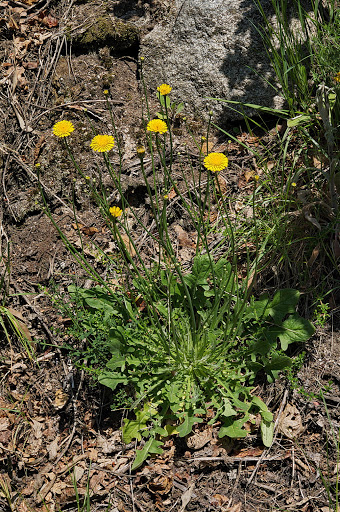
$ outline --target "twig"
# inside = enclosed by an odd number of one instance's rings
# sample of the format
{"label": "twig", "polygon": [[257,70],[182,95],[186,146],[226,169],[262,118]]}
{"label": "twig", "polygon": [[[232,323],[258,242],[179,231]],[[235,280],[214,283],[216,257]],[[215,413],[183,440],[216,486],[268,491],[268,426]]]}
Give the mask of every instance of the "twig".
{"label": "twig", "polygon": [[57,464],[65,454],[68,450],[72,442],[76,429],[77,423],[78,425],[77,408],[77,402],[80,390],[81,390],[83,384],[84,378],[84,370],[81,371],[81,376],[78,388],[76,393],[73,397],[72,401],[73,409],[73,425],[72,430],[68,437],[67,442],[65,447],[56,460],[54,462],[55,467]]}

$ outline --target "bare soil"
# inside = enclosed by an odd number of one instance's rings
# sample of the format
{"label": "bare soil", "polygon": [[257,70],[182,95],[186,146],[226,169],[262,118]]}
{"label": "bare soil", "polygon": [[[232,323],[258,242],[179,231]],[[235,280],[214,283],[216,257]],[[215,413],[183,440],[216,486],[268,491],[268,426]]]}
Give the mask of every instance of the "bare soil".
{"label": "bare soil", "polygon": [[[330,494],[335,500],[337,450],[332,433],[339,437],[340,379],[340,339],[336,304],[333,303],[332,322],[317,331],[305,348],[306,358],[293,389],[283,377],[272,385],[264,385],[257,391],[275,414],[275,441],[270,449],[263,448],[257,430],[243,440],[218,440],[216,429],[201,423],[187,440],[171,439],[166,443],[165,455],[150,459],[141,469],[131,473],[135,445],[123,445],[120,435],[121,414],[110,411],[110,393],[93,382],[87,372],[76,368],[63,348],[68,322],[49,298],[52,283],[62,291],[74,281],[86,286],[93,284],[65,247],[56,225],[75,243],[80,242],[70,201],[75,200],[78,221],[82,226],[85,248],[97,271],[105,277],[108,270],[93,254],[93,242],[108,251],[112,250],[112,240],[82,178],[72,166],[64,148],[51,132],[52,125],[64,117],[74,122],[78,136],[72,139],[72,150],[78,155],[81,172],[92,179],[98,175],[98,161],[89,148],[93,125],[98,133],[112,132],[113,128],[103,92],[107,88],[117,131],[121,138],[126,191],[130,201],[144,217],[148,214],[145,189],[138,173],[136,144],[142,140],[142,96],[138,64],[138,44],[101,41],[95,51],[76,43],[84,30],[102,16],[108,15],[133,24],[142,32],[150,30],[156,21],[162,20],[169,6],[166,2],[75,2],[70,1],[0,0],[0,102],[1,228],[2,273],[5,277],[8,294],[7,302],[34,340],[35,351],[33,359],[15,339],[10,345],[1,335],[0,384],[0,510],[26,512],[79,511],[74,482],[81,503],[89,488],[91,497],[90,511],[208,511],[241,512],[272,510],[315,512],[331,510],[324,481],[330,486]],[[252,158],[238,147],[230,148],[230,168],[222,184],[234,196],[247,186],[246,171],[252,168]],[[179,259],[187,265],[191,259],[190,225],[175,206],[170,210],[172,235],[178,239]],[[174,144],[178,152],[193,152],[188,136],[179,123],[176,128]],[[101,168],[103,183],[113,204],[120,200],[109,178]],[[213,134],[211,147],[223,150],[228,142]],[[38,174],[46,202],[52,214],[54,225],[45,213],[38,181]],[[198,137],[204,132],[199,121],[190,118],[191,128]],[[116,152],[111,161],[118,166],[119,158]],[[140,245],[147,258],[151,249]],[[324,402],[320,397],[320,389],[324,389]],[[5,272],[5,261],[11,271]]]}

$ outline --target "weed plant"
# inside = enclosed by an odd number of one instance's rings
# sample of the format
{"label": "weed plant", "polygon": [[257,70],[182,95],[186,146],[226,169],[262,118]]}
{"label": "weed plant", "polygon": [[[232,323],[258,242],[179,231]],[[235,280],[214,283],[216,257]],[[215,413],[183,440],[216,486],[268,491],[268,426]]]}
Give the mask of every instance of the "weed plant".
{"label": "weed plant", "polygon": [[[254,251],[240,251],[241,240],[235,220],[231,217],[219,175],[228,165],[228,158],[222,153],[215,152],[204,154],[204,144],[208,149],[210,122],[205,136],[199,141],[194,140],[197,154],[195,162],[189,157],[179,165],[173,148],[172,119],[180,107],[167,100],[172,88],[165,83],[158,88],[159,112],[152,118],[147,95],[145,95],[144,146],[137,149],[150,207],[151,223],[145,224],[123,191],[122,156],[119,133],[114,127],[114,135],[96,134],[90,145],[94,152],[102,154],[103,168],[107,170],[120,197],[119,204],[110,205],[100,181],[88,180],[78,165],[69,140],[74,130],[73,124],[67,120],[55,123],[53,133],[62,140],[73,164],[87,184],[91,194],[95,199],[116,244],[116,254],[111,263],[116,269],[118,278],[114,290],[88,262],[83,252],[75,247],[57,227],[66,245],[80,263],[99,284],[88,291],[71,285],[69,291],[72,302],[82,306],[73,332],[80,332],[92,355],[91,364],[100,382],[115,393],[123,386],[132,397],[131,416],[124,420],[123,439],[127,444],[134,439],[144,442],[142,449],[138,451],[132,469],[137,468],[151,453],[162,453],[163,439],[172,434],[187,436],[195,424],[203,422],[208,410],[213,410],[212,424],[220,421],[219,437],[246,437],[245,423],[254,422],[254,415],[259,414],[262,442],[268,447],[272,442],[273,416],[263,401],[254,392],[256,379],[261,376],[272,382],[281,370],[291,365],[291,359],[286,353],[290,343],[306,341],[314,331],[313,326],[296,312],[300,292],[292,289],[278,290],[271,298],[267,293],[255,299],[251,293],[253,282],[265,257],[268,237],[259,237],[255,206],[259,192],[256,179],[248,200],[253,213],[248,227],[254,234]],[[195,235],[195,255],[188,269],[179,261],[176,244],[168,223],[173,196]],[[140,247],[136,239],[136,231],[153,248],[151,259]],[[117,169],[112,163],[108,155],[115,145],[118,151],[120,164]],[[174,178],[174,165],[181,174],[183,188]],[[151,176],[146,173],[145,154],[151,160]],[[217,234],[222,235],[222,243],[212,243]],[[106,103],[114,125],[110,102]],[[217,222],[211,223],[212,213],[216,214]],[[86,345],[81,349],[86,355]]]}
{"label": "weed plant", "polygon": [[0,326],[2,333],[10,348],[14,339],[18,341],[31,360],[34,356],[34,351],[32,346],[30,334],[25,324],[22,320],[21,314],[8,306],[8,284],[10,273],[10,255],[9,246],[8,244],[6,257],[4,254],[0,253],[0,267],[2,271],[0,278],[0,294],[1,298],[0,307]]}

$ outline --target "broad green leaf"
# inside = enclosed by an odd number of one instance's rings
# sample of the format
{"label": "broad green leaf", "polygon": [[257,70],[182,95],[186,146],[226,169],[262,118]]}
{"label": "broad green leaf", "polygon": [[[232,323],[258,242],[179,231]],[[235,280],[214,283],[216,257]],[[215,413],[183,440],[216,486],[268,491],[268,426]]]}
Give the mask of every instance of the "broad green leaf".
{"label": "broad green leaf", "polygon": [[111,390],[115,390],[118,385],[120,384],[124,384],[124,385],[128,384],[128,379],[120,374],[112,372],[107,371],[103,371],[98,377],[98,379],[99,383],[111,389]]}
{"label": "broad green leaf", "polygon": [[247,432],[242,428],[243,426],[249,418],[248,412],[243,418],[239,419],[234,419],[231,417],[225,419],[223,425],[219,431],[219,438],[226,436],[233,438],[242,438],[247,437]]}
{"label": "broad green leaf", "polygon": [[226,417],[232,416],[236,416],[237,414],[237,412],[233,409],[229,400],[228,399],[224,399],[224,406],[223,411],[221,414]]}
{"label": "broad green leaf", "polygon": [[207,278],[211,272],[211,263],[208,255],[200,255],[194,257],[192,270],[192,274],[195,279],[196,285],[203,285],[207,284]]}
{"label": "broad green leaf", "polygon": [[283,289],[276,292],[273,299],[270,304],[267,312],[273,319],[277,323],[282,321],[285,316],[290,313],[294,313],[297,304],[299,300],[300,294],[299,290],[287,289]]}
{"label": "broad green leaf", "polygon": [[141,466],[148,456],[150,454],[162,454],[164,450],[160,447],[164,444],[163,443],[162,441],[158,441],[153,438],[150,438],[145,444],[143,448],[138,450],[136,450],[136,457],[132,465],[131,469],[134,470]]}
{"label": "broad green leaf", "polygon": [[260,339],[250,347],[251,352],[256,354],[260,354],[263,356],[267,355],[273,347],[274,346],[276,345],[277,341],[277,336],[276,331],[272,336],[271,331],[268,330],[264,335],[265,335],[265,339]]}
{"label": "broad green leaf", "polygon": [[256,301],[252,300],[251,304],[248,307],[245,312],[244,318],[254,318],[259,321],[265,319],[268,314],[268,310],[270,302],[270,299],[268,294],[264,294]]}
{"label": "broad green leaf", "polygon": [[283,355],[276,355],[271,358],[271,359],[265,366],[265,370],[268,372],[274,370],[282,370],[282,369],[290,367],[292,365],[292,361],[290,357]]}
{"label": "broad green leaf", "polygon": [[278,335],[280,339],[281,345],[282,350],[287,350],[289,344],[296,342],[302,342],[306,341],[314,334],[315,330],[314,326],[306,319],[303,318],[296,314],[292,315],[283,322],[281,331]]}
{"label": "broad green leaf", "polygon": [[108,362],[106,365],[106,367],[110,370],[115,370],[120,367],[121,371],[124,371],[125,365],[125,357],[124,357],[119,353],[118,353],[112,357]]}
{"label": "broad green leaf", "polygon": [[147,429],[147,425],[151,418],[157,414],[157,408],[149,403],[145,403],[143,409],[139,409],[135,410],[136,419],[132,420],[125,418],[123,428],[123,440],[126,444],[130,443],[132,439],[141,440],[141,433]]}
{"label": "broad green leaf", "polygon": [[187,414],[189,413],[184,413],[184,421],[177,428],[178,433],[180,437],[184,437],[189,434],[192,430],[193,425],[196,423],[200,423],[203,421],[202,418],[197,417]]}
{"label": "broad green leaf", "polygon": [[176,434],[178,434],[177,426],[175,425],[166,424],[165,427],[165,431],[166,429],[167,435],[164,437],[170,436]]}
{"label": "broad green leaf", "polygon": [[252,401],[254,405],[256,405],[260,410],[260,412],[262,419],[268,422],[274,421],[273,420],[273,414],[269,411],[267,406],[259,397],[255,396],[254,396]]}
{"label": "broad green leaf", "polygon": [[261,425],[261,436],[264,446],[269,447],[272,445],[273,440],[274,426],[274,422],[272,421],[267,421],[263,419],[262,418]]}

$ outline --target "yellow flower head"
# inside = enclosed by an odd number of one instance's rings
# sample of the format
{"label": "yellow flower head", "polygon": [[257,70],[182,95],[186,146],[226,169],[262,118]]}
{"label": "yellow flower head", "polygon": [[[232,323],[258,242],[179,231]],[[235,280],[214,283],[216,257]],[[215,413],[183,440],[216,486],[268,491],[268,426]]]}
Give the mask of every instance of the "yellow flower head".
{"label": "yellow flower head", "polygon": [[209,170],[213,172],[217,172],[221,171],[227,167],[228,165],[228,158],[222,153],[212,152],[207,155],[204,159],[204,166]]}
{"label": "yellow flower head", "polygon": [[157,88],[158,92],[159,90],[160,95],[164,96],[170,93],[172,89],[173,88],[169,85],[167,84],[163,84],[158,87]]}
{"label": "yellow flower head", "polygon": [[112,216],[112,217],[117,218],[121,216],[122,215],[122,211],[119,207],[115,206],[114,206],[110,208],[109,211]]}
{"label": "yellow flower head", "polygon": [[144,159],[145,153],[145,147],[142,145],[138,145],[137,148],[137,156],[142,160]]}
{"label": "yellow flower head", "polygon": [[163,134],[167,132],[168,131],[167,124],[162,120],[158,119],[154,119],[150,121],[147,126],[147,130],[151,132]]}
{"label": "yellow flower head", "polygon": [[68,137],[74,130],[74,126],[73,126],[72,122],[71,122],[67,120],[63,120],[58,122],[53,126],[53,134],[60,138]]}
{"label": "yellow flower head", "polygon": [[335,73],[337,74],[333,77],[336,82],[340,83],[340,72],[337,72],[339,73]]}
{"label": "yellow flower head", "polygon": [[114,146],[114,137],[110,135],[96,135],[92,140],[90,146],[95,152],[107,152],[111,150]]}

